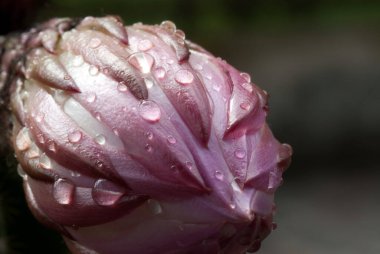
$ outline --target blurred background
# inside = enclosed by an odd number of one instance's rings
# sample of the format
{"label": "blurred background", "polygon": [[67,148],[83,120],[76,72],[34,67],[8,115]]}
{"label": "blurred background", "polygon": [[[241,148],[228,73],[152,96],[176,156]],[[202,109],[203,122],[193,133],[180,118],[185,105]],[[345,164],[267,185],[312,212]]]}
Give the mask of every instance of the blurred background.
{"label": "blurred background", "polygon": [[[333,254],[380,253],[380,169],[379,165],[380,141],[380,1],[352,0],[263,0],[183,1],[165,0],[161,1],[145,0],[128,1],[124,0],[36,0],[0,0],[0,30],[3,34],[15,29],[21,29],[48,18],[58,16],[75,16],[119,14],[128,25],[137,22],[151,24],[170,19],[186,32],[187,38],[203,46],[214,54],[221,57],[239,69],[251,74],[254,82],[270,93],[270,108],[269,123],[276,137],[281,141],[291,144],[294,149],[293,163],[284,176],[285,184],[277,191],[276,202],[278,207],[275,219],[279,226],[263,243],[259,253],[266,254]],[[60,237],[41,227],[30,218],[21,198],[8,199],[11,197],[22,197],[22,193],[11,184],[12,175],[1,176],[2,207],[3,215],[0,220],[0,253],[4,253],[5,235],[16,253],[41,253],[42,248],[57,253],[57,245],[66,253]],[[17,209],[8,209],[14,202]],[[16,222],[11,222],[14,217],[21,218]],[[3,164],[12,161],[5,158]]]}

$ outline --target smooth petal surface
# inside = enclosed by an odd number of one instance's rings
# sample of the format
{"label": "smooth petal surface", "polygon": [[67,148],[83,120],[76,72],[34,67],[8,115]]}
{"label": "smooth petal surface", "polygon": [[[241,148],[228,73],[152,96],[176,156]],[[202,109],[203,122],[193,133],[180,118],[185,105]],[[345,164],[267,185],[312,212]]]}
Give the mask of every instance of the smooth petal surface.
{"label": "smooth petal surface", "polygon": [[267,93],[252,83],[249,75],[240,71],[185,38],[185,33],[168,20],[154,26],[139,24],[125,27],[118,17],[108,16],[103,18],[87,17],[79,21],[68,19],[53,19],[20,35],[14,35],[1,42],[1,86],[9,87],[11,94],[11,107],[14,113],[12,141],[19,164],[18,170],[23,179],[25,192],[30,208],[37,219],[63,234],[68,247],[73,253],[130,254],[164,253],[171,254],[241,254],[259,249],[261,241],[272,231],[272,215],[274,208],[274,193],[282,181],[282,174],[289,165],[292,152],[290,145],[280,144],[274,137],[265,121],[268,110]]}

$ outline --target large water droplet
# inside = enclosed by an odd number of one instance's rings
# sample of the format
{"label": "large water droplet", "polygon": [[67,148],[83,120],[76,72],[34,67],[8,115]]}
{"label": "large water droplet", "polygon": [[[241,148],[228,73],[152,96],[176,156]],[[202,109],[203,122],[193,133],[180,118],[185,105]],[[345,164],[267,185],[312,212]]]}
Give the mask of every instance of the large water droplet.
{"label": "large water droplet", "polygon": [[42,154],[41,155],[39,159],[39,164],[42,168],[47,169],[51,169],[51,161],[49,157],[44,153]]}
{"label": "large water droplet", "polygon": [[225,180],[224,179],[224,176],[222,172],[218,171],[215,171],[215,178],[221,181]]}
{"label": "large water droplet", "polygon": [[244,72],[241,72],[240,75],[245,81],[245,82],[250,83],[251,82],[251,78],[249,74]]}
{"label": "large water droplet", "polygon": [[87,99],[86,97],[87,102],[92,103],[96,100],[96,94],[94,93],[90,93],[87,97]]}
{"label": "large water droplet", "polygon": [[89,43],[89,46],[92,48],[96,48],[100,46],[101,42],[102,41],[98,38],[92,38]]}
{"label": "large water droplet", "polygon": [[157,67],[159,68],[155,69],[154,73],[155,75],[158,79],[162,79],[166,76],[166,72],[164,68],[162,67]]}
{"label": "large water droplet", "polygon": [[176,26],[172,21],[166,20],[168,21],[163,21],[160,25],[160,27],[164,28],[164,29],[170,33],[174,33],[176,30]]}
{"label": "large water droplet", "polygon": [[30,148],[31,143],[31,139],[30,138],[28,129],[25,127],[23,127],[19,132],[16,137],[16,146],[19,151],[24,151]]}
{"label": "large water droplet", "polygon": [[68,136],[68,138],[69,142],[74,143],[76,143],[80,141],[82,137],[82,133],[79,131],[73,131],[75,132],[71,132]]}
{"label": "large water droplet", "polygon": [[151,212],[156,215],[161,214],[162,212],[162,208],[160,204],[157,200],[149,199],[147,202],[148,207]]}
{"label": "large water droplet", "polygon": [[126,190],[124,187],[117,185],[110,181],[105,179],[101,179],[97,180],[92,191],[92,196],[94,200],[98,205],[105,206],[111,206],[116,204],[124,194],[125,194]]}
{"label": "large water droplet", "polygon": [[187,85],[193,82],[194,80],[194,76],[190,71],[186,70],[183,69],[176,72],[175,76],[175,80],[179,83],[183,85]]}
{"label": "large water droplet", "polygon": [[157,104],[155,102],[151,101],[142,101],[139,107],[139,112],[141,116],[141,117],[150,122],[158,122],[161,116],[161,111]]}
{"label": "large water droplet", "polygon": [[236,155],[234,156],[240,159],[244,158],[246,155],[246,151],[242,149],[236,149],[234,153]]}
{"label": "large water droplet", "polygon": [[172,136],[170,134],[167,138],[168,143],[171,144],[175,144],[176,143],[176,139]]}
{"label": "large water droplet", "polygon": [[99,68],[93,65],[91,66],[90,66],[89,70],[89,74],[93,76],[97,75],[99,72]]}
{"label": "large water droplet", "polygon": [[150,72],[154,62],[154,58],[149,54],[147,53],[139,52],[133,54],[128,58],[128,62],[138,70],[142,73],[145,74]]}
{"label": "large water droplet", "polygon": [[117,86],[117,90],[121,92],[123,92],[127,91],[127,87],[123,81],[121,82],[119,82]]}
{"label": "large water droplet", "polygon": [[153,47],[153,43],[148,39],[143,39],[145,40],[141,40],[138,45],[138,49],[141,51],[146,51],[152,48]]}
{"label": "large water droplet", "polygon": [[53,195],[55,199],[59,204],[64,205],[70,205],[73,201],[75,192],[75,188],[74,184],[70,181],[62,178],[60,178],[54,183],[53,190]]}
{"label": "large water droplet", "polygon": [[98,134],[97,136],[96,134],[95,140],[98,144],[103,145],[106,143],[106,140],[104,136],[100,134]]}

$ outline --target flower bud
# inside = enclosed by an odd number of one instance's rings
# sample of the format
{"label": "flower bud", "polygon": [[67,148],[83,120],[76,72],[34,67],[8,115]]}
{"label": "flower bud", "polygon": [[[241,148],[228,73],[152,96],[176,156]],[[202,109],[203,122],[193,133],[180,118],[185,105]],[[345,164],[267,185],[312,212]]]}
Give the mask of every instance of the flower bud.
{"label": "flower bud", "polygon": [[268,110],[266,93],[254,84],[248,74],[241,72],[185,38],[185,34],[169,21],[154,26],[139,24],[125,27],[118,17],[107,16],[102,18],[87,17],[78,21],[67,19],[54,19],[18,36],[8,37],[2,42],[2,85],[9,88],[13,115],[12,141],[29,206],[36,218],[62,233],[68,246],[73,253],[234,253],[238,254],[257,250],[261,241],[272,231],[273,195],[282,180],[282,173],[288,166],[292,151],[289,145],[279,143],[273,136],[265,121]]}

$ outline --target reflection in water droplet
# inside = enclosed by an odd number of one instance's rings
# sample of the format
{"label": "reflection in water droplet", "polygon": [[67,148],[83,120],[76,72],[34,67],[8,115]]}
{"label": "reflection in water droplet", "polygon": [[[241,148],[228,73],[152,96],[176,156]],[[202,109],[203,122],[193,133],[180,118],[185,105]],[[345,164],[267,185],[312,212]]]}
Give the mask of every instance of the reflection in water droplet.
{"label": "reflection in water droplet", "polygon": [[68,135],[68,138],[69,142],[74,143],[76,143],[80,141],[82,137],[82,133],[79,131],[75,131],[73,132]]}
{"label": "reflection in water droplet", "polygon": [[30,148],[31,142],[31,141],[28,130],[26,127],[23,127],[19,132],[16,137],[16,146],[19,151],[24,151]]}
{"label": "reflection in water droplet", "polygon": [[216,179],[221,180],[219,181],[223,181],[224,180],[224,176],[222,172],[219,171],[215,171],[215,175]]}
{"label": "reflection in water droplet", "polygon": [[194,80],[194,76],[190,71],[186,70],[178,70],[175,75],[175,79],[178,83],[183,85],[187,85],[193,82]]}
{"label": "reflection in water droplet", "polygon": [[96,94],[94,93],[90,93],[87,97],[87,99],[86,97],[87,102],[91,103],[95,101],[96,99]]}
{"label": "reflection in water droplet", "polygon": [[147,53],[140,52],[132,54],[128,59],[128,62],[134,67],[141,72],[141,73],[146,74],[150,72],[154,62],[154,58],[149,54]]}
{"label": "reflection in water droplet", "polygon": [[170,134],[167,138],[168,143],[171,144],[175,144],[176,143],[176,139],[172,136]]}
{"label": "reflection in water droplet", "polygon": [[160,204],[157,200],[149,199],[147,202],[148,207],[151,212],[156,215],[161,214],[162,212],[162,208]]}
{"label": "reflection in water droplet", "polygon": [[246,155],[246,151],[242,149],[236,149],[234,153],[236,155],[234,156],[240,159],[244,158]]}
{"label": "reflection in water droplet", "polygon": [[75,188],[74,184],[70,181],[62,178],[60,178],[54,183],[53,188],[53,196],[58,203],[62,205],[70,205],[73,201],[75,192]]}
{"label": "reflection in water droplet", "polygon": [[159,68],[155,69],[154,73],[155,75],[158,79],[162,79],[166,76],[166,72],[164,68],[162,67],[157,67]]}
{"label": "reflection in water droplet", "polygon": [[89,46],[92,48],[96,48],[100,46],[101,42],[102,41],[98,38],[92,38],[89,43]]}
{"label": "reflection in water droplet", "polygon": [[160,27],[164,28],[164,29],[170,33],[174,33],[176,30],[176,26],[172,21],[166,20],[168,21],[163,21],[160,25]]}
{"label": "reflection in water droplet", "polygon": [[89,74],[93,76],[97,75],[99,72],[99,68],[95,66],[91,65],[93,66],[90,66],[89,70]]}
{"label": "reflection in water droplet", "polygon": [[244,110],[249,110],[251,106],[250,105],[248,102],[243,102],[240,104],[240,108]]}
{"label": "reflection in water droplet", "polygon": [[148,39],[143,39],[145,40],[141,40],[138,45],[138,49],[141,51],[146,51],[152,48],[153,47],[153,43]]}
{"label": "reflection in water droplet", "polygon": [[95,140],[98,144],[103,145],[106,143],[106,140],[104,136],[100,134],[98,134],[95,138]]}
{"label": "reflection in water droplet", "polygon": [[49,157],[44,153],[42,153],[39,159],[39,164],[42,168],[47,169],[51,169],[51,161]]}
{"label": "reflection in water droplet", "polygon": [[116,204],[124,194],[125,194],[126,190],[125,188],[105,179],[98,179],[96,182],[92,191],[92,196],[94,200],[98,205],[105,206],[111,206]]}
{"label": "reflection in water droplet", "polygon": [[139,107],[139,112],[141,116],[141,117],[150,122],[158,122],[161,116],[161,111],[157,104],[155,102],[151,101],[142,101]]}

